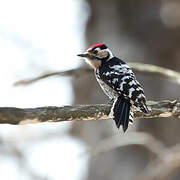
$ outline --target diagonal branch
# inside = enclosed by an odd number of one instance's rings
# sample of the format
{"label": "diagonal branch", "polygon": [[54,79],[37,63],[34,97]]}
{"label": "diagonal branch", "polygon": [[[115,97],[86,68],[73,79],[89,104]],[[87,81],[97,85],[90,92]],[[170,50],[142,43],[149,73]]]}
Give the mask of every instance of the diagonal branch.
{"label": "diagonal branch", "polygon": [[178,84],[180,84],[180,73],[176,71],[166,68],[150,64],[136,63],[128,63],[129,65],[133,70],[134,71],[139,73],[148,74],[161,77],[165,77],[165,78],[174,82]]}
{"label": "diagonal branch", "polygon": [[[180,84],[180,73],[169,69],[154,65],[149,64],[137,63],[128,63],[129,65],[135,73],[136,72],[146,74],[157,75],[161,77],[166,77],[166,79],[170,80],[179,84]],[[28,85],[40,80],[53,76],[74,76],[76,77],[86,73],[92,72],[92,69],[88,68],[89,67],[86,67],[82,68],[78,68],[65,71],[47,72],[34,78],[21,80],[14,83],[15,86],[22,85]]]}
{"label": "diagonal branch", "polygon": [[85,67],[83,68],[78,68],[65,71],[60,71],[50,72],[46,72],[36,77],[28,79],[21,80],[14,83],[15,86],[24,85],[28,85],[43,79],[54,76],[72,76],[77,77],[83,74],[87,73],[92,72],[92,69],[91,69],[87,67],[85,69]]}
{"label": "diagonal branch", "polygon": [[[52,107],[54,106],[35,108],[29,108],[23,109],[11,107],[1,107],[0,110],[0,123],[15,124],[15,125],[22,124],[38,123],[43,122],[55,122],[66,121],[89,120],[105,120],[111,118],[108,116],[111,108],[111,106],[106,104],[98,104],[96,105],[84,105],[72,106]],[[149,114],[143,114],[145,113],[139,111],[135,111],[135,118],[143,118],[166,117],[173,117],[180,118],[180,102],[175,101],[171,101],[165,100],[167,101],[158,101],[160,102],[149,101],[148,104],[151,111]]]}

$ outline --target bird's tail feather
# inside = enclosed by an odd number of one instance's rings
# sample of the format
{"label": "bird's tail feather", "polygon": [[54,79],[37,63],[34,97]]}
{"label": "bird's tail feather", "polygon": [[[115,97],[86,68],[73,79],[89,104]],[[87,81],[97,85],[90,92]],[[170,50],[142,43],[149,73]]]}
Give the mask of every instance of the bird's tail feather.
{"label": "bird's tail feather", "polygon": [[112,108],[113,114],[113,118],[115,121],[117,128],[120,129],[118,128],[122,125],[124,133],[127,130],[129,122],[132,122],[133,116],[130,112],[130,106],[131,106],[129,102],[127,102],[127,100],[123,97],[121,96],[119,97],[115,100]]}

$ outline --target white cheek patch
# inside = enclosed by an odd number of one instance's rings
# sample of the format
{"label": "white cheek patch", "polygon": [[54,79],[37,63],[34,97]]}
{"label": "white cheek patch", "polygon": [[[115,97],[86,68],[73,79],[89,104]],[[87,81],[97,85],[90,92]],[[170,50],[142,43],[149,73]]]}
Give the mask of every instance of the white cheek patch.
{"label": "white cheek patch", "polygon": [[98,52],[102,50],[98,47],[99,48],[94,49],[97,50]]}
{"label": "white cheek patch", "polygon": [[114,56],[111,51],[107,48],[106,50],[109,54],[109,59],[107,60],[109,60],[114,57]]}
{"label": "white cheek patch", "polygon": [[112,58],[114,57],[114,56],[110,50],[109,49],[105,49],[101,50],[100,48],[96,48],[96,49],[99,53],[99,56],[97,53],[97,57],[102,58],[107,58],[105,57],[109,56],[107,61]]}
{"label": "white cheek patch", "polygon": [[105,58],[108,57],[108,52],[105,50],[99,50],[97,54],[97,57],[101,58]]}

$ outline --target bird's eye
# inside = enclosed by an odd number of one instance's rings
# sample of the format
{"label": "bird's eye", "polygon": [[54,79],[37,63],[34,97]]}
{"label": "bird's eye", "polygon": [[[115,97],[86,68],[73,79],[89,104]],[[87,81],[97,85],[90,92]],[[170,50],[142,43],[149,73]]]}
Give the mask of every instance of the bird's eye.
{"label": "bird's eye", "polygon": [[93,50],[93,53],[96,54],[99,52],[97,50]]}

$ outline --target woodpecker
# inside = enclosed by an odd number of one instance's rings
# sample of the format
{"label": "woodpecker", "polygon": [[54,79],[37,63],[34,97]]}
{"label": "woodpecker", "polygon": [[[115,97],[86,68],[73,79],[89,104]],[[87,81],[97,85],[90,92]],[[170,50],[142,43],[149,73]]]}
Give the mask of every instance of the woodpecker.
{"label": "woodpecker", "polygon": [[128,129],[129,122],[133,122],[133,108],[137,108],[145,113],[149,113],[149,110],[146,104],[146,98],[143,91],[142,87],[135,77],[135,75],[127,64],[119,58],[115,57],[105,44],[96,44],[91,46],[82,54],[78,54],[78,56],[83,57],[86,61],[88,63],[93,67],[96,79],[104,92],[110,99],[113,104],[111,110],[115,122],[118,130],[121,124],[124,132]]}

